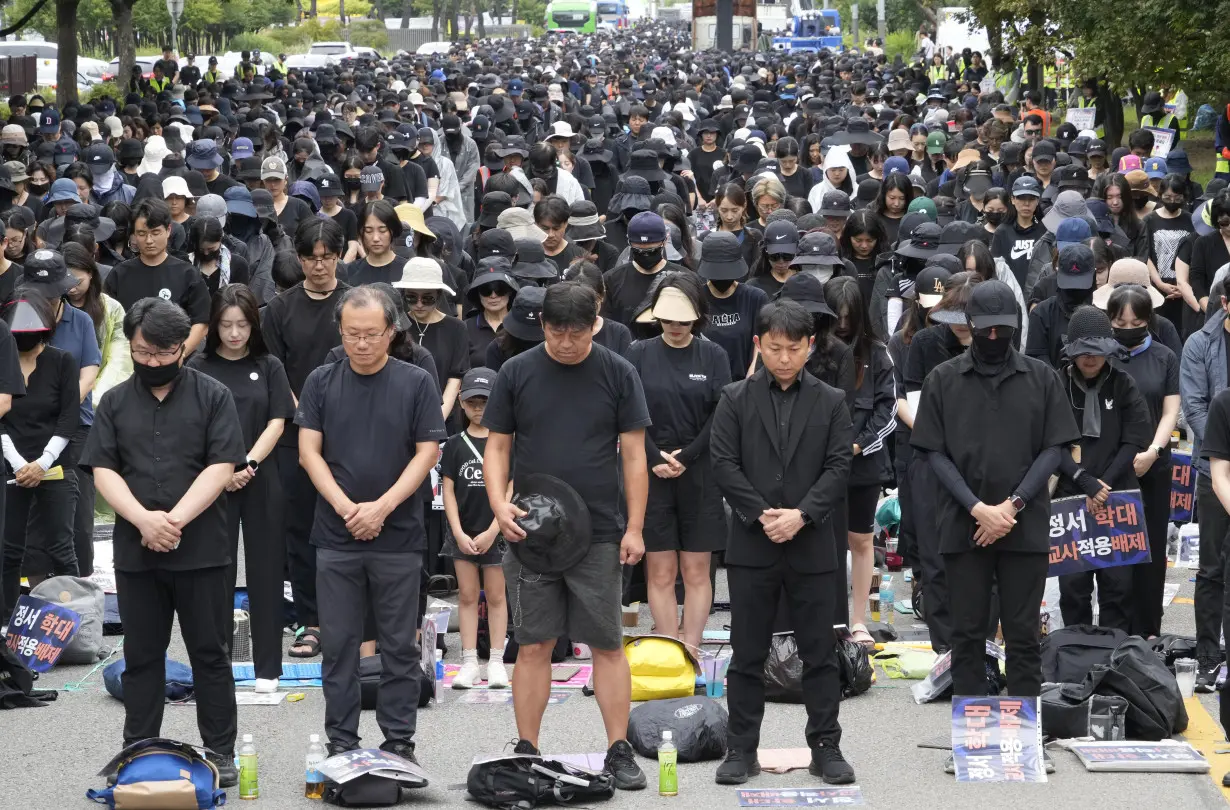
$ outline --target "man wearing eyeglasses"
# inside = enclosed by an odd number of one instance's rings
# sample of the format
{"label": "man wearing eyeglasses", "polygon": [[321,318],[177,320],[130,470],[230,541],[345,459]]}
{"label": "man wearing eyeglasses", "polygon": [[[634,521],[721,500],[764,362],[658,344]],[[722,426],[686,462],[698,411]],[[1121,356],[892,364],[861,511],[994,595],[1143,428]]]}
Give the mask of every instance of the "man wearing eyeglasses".
{"label": "man wearing eyeglasses", "polygon": [[390,297],[369,285],[345,290],[336,307],[338,326],[346,359],[316,368],[304,384],[295,421],[300,426],[299,458],[318,494],[310,539],[317,552],[317,590],[321,630],[327,641],[323,649],[323,688],[326,705],[325,722],[330,756],[359,748],[360,687],[359,665],[366,606],[371,604],[381,645],[382,673],[376,719],[385,738],[380,748],[414,761],[416,720],[420,687],[416,622],[406,619],[420,615],[419,590],[421,567],[427,543],[420,486],[437,460],[439,442],[447,437],[436,386],[426,371],[388,356],[400,312]]}
{"label": "man wearing eyeglasses", "polygon": [[165,680],[165,658],[174,620],[178,619],[193,671],[199,732],[225,787],[238,783],[233,758],[237,719],[230,654],[233,601],[228,575],[230,559],[224,488],[246,456],[239,417],[230,390],[209,376],[182,366],[191,329],[190,318],[175,303],[148,296],[128,307],[122,327],[131,347],[134,375],[107,392],[101,399],[79,466],[93,473],[97,489],[117,513],[113,542],[119,612],[125,628],[123,686],[125,710],[124,745],[161,736]]}
{"label": "man wearing eyeglasses", "polygon": [[[335,303],[350,286],[337,280],[337,264],[347,245],[343,228],[336,220],[314,218],[301,222],[294,236],[295,247],[304,275],[303,281],[279,294],[269,302],[261,319],[262,334],[270,353],[282,361],[293,393],[298,400],[308,376],[325,361],[330,351],[341,343],[334,317]],[[309,539],[317,493],[299,462],[298,430],[289,427],[282,434],[276,450],[285,501],[285,543],[293,600],[301,627],[299,635],[289,651],[290,657],[309,658],[320,654],[321,643],[316,596],[316,551]]]}
{"label": "man wearing eyeglasses", "polygon": [[169,254],[168,247],[172,226],[171,212],[166,203],[158,199],[146,199],[136,205],[132,214],[132,233],[138,255],[114,266],[103,282],[104,291],[120,302],[127,312],[142,298],[155,297],[179,305],[189,316],[191,329],[184,344],[184,356],[192,354],[204,338],[208,326],[211,302],[208,288],[199,271],[189,263]]}

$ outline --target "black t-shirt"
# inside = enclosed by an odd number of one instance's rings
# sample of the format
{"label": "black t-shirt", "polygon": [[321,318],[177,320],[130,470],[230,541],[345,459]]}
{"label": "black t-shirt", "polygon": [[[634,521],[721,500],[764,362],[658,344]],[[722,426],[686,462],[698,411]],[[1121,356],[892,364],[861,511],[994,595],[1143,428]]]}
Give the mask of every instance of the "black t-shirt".
{"label": "black t-shirt", "polygon": [[1197,237],[1192,241],[1189,280],[1196,297],[1200,299],[1208,296],[1217,270],[1230,261],[1230,253],[1219,231],[1214,232]]}
{"label": "black t-shirt", "polygon": [[624,356],[628,347],[632,344],[632,334],[628,327],[621,323],[607,318],[603,318],[603,326],[593,337],[594,342],[619,355]]}
{"label": "black t-shirt", "polygon": [[[1136,487],[1137,483],[1133,469],[1129,464],[1115,481],[1107,477],[1108,468],[1123,444],[1131,446],[1135,455],[1153,443],[1154,424],[1150,418],[1147,405],[1129,374],[1111,365],[1108,378],[1103,382],[1096,399],[1100,411],[1101,427],[1099,437],[1082,436],[1079,443],[1081,449],[1080,466],[1115,489],[1127,489]],[[1061,380],[1077,425],[1082,425],[1085,405],[1085,394],[1072,380],[1073,366],[1067,366],[1060,372]],[[1071,481],[1063,480],[1061,485],[1068,494],[1077,494],[1080,490]]]}
{"label": "black t-shirt", "polygon": [[698,148],[688,153],[688,159],[697,181],[697,188],[704,190],[706,200],[711,198],[712,181],[715,163],[722,159],[723,152],[720,148],[716,148],[711,152],[707,152],[702,148]]}
{"label": "black t-shirt", "polygon": [[205,181],[210,193],[222,196],[227,189],[234,187],[238,187],[243,184],[226,174],[221,172],[211,181]]}
{"label": "black t-shirt", "polygon": [[465,324],[455,316],[445,315],[441,321],[427,325],[425,331],[422,324],[415,322],[410,326],[420,345],[431,353],[438,371],[442,388],[446,386],[449,380],[455,378],[460,379],[470,368],[469,341]]}
{"label": "black t-shirt", "polygon": [[[398,177],[401,183],[401,187],[407,201],[412,202],[418,198],[427,198],[428,191],[427,184],[427,175],[423,169],[413,161],[409,161],[404,165],[399,167]],[[395,196],[389,190],[388,173],[386,169],[386,177],[385,196]]]}
{"label": "black t-shirt", "polygon": [[[106,392],[100,401],[79,466],[88,470],[97,467],[113,470],[123,478],[134,496],[144,509],[166,511],[174,507],[205,468],[217,464],[238,465],[245,460],[242,431],[232,395],[221,383],[193,369],[183,368],[168,395],[160,402],[135,375]],[[193,570],[223,566],[231,562],[226,530],[226,496],[225,492],[183,528],[180,546],[172,552],[155,552],[142,547],[139,529],[117,514],[113,539],[115,566],[118,571]]]}
{"label": "black t-shirt", "polygon": [[1224,389],[1214,396],[1209,406],[1204,436],[1200,446],[1201,457],[1208,460],[1215,459],[1230,460],[1230,388]]}
{"label": "black t-shirt", "polygon": [[574,259],[580,254],[580,250],[571,242],[566,242],[564,248],[557,255],[548,255],[546,258],[555,264],[561,279],[566,270]]}
{"label": "black t-shirt", "polygon": [[[231,252],[229,260],[229,283],[249,284],[251,279],[250,266],[245,258]],[[216,264],[214,270],[207,275],[198,268],[212,298],[222,286],[219,268]]]}
{"label": "black t-shirt", "polygon": [[267,353],[257,357],[248,356],[237,360],[229,360],[214,352],[198,352],[186,364],[219,381],[231,391],[240,420],[245,448],[250,450],[269,422],[274,419],[293,420],[295,409],[294,401],[284,367],[279,359]]}
{"label": "black t-shirt", "polygon": [[[354,372],[348,359],[317,368],[304,384],[295,419],[300,427],[322,433],[322,455],[339,487],[356,504],[377,500],[395,484],[415,454],[418,442],[441,442],[446,436],[438,395],[426,371],[390,357],[380,371],[366,376]],[[385,520],[384,528],[376,538],[362,542],[361,547],[383,552],[414,552],[426,549],[421,489],[401,503]],[[347,549],[359,544],[346,528],[344,521],[324,498],[318,498],[310,541],[316,546],[333,549]]]}
{"label": "black t-shirt", "polygon": [[645,273],[638,270],[632,261],[617,266],[603,275],[606,288],[606,295],[603,301],[603,316],[627,325],[631,323],[637,307],[645,301],[650,288],[659,272],[684,271],[685,268],[667,261],[661,269],[653,273]]}
{"label": "black t-shirt", "polygon": [[168,254],[159,265],[152,266],[147,264],[138,256],[115,265],[104,280],[103,286],[106,293],[119,301],[127,312],[141,298],[156,297],[176,303],[187,313],[193,324],[209,322],[211,303],[210,295],[204,280],[197,269],[187,262]]}
{"label": "black t-shirt", "polygon": [[1173,284],[1176,277],[1174,265],[1179,246],[1195,233],[1190,216],[1185,212],[1181,211],[1178,216],[1171,218],[1164,218],[1155,210],[1145,217],[1144,222],[1149,241],[1148,257],[1153,263],[1162,279]]}
{"label": "black t-shirt", "polygon": [[365,258],[359,259],[347,265],[343,275],[350,286],[359,286],[378,282],[389,283],[400,281],[405,261],[394,252],[392,261],[382,266],[374,266]]}
{"label": "black t-shirt", "polygon": [[[35,367],[25,385],[25,395],[13,399],[11,408],[0,421],[0,433],[10,436],[17,451],[27,462],[35,461],[41,456],[48,441],[54,436],[71,439],[79,424],[79,392],[77,364],[71,353],[46,345],[36,361]],[[61,454],[59,464],[66,456]]]}
{"label": "black t-shirt", "polygon": [[990,248],[993,258],[1002,258],[1009,266],[1021,287],[1025,291],[1029,264],[1035,244],[1047,233],[1046,227],[1039,221],[1035,221],[1029,228],[1021,230],[1014,219],[1001,225],[992,237]]}
{"label": "black t-shirt", "polygon": [[471,369],[486,365],[487,347],[495,338],[497,333],[490,326],[482,312],[469,314],[464,321],[466,329]]}
{"label": "black t-shirt", "polygon": [[22,278],[24,271],[23,266],[15,262],[10,262],[9,268],[2,274],[0,274],[0,304],[6,303],[12,300],[18,281]]}
{"label": "black t-shirt", "polygon": [[801,166],[791,175],[787,176],[780,173],[776,175],[781,181],[789,196],[806,200],[813,184],[810,172],[807,168]]}
{"label": "black t-shirt", "polygon": [[[449,438],[442,448],[440,475],[454,482],[454,495],[456,499],[461,527],[470,537],[482,532],[491,526],[494,516],[485,489],[482,455],[485,451],[486,439],[459,433]],[[466,442],[466,437],[473,446],[473,451]]]}
{"label": "black t-shirt", "polygon": [[[916,449],[948,455],[975,496],[984,503],[998,504],[1011,497],[1038,455],[1049,448],[1067,446],[1080,440],[1080,432],[1057,374],[1043,363],[1013,351],[1007,368],[993,379],[974,372],[969,353],[937,366],[925,379],[910,441]],[[1014,529],[995,543],[996,550],[1045,553],[1048,549],[1049,494],[1044,486],[1016,517]],[[974,547],[975,520],[942,486],[938,488],[937,528],[942,553],[964,552]]]}
{"label": "black t-shirt", "polygon": [[[1155,339],[1150,339],[1149,347],[1124,359],[1110,358],[1113,365],[1126,371],[1133,379],[1148,407],[1152,429],[1160,423],[1165,396],[1179,395],[1180,363],[1173,351]],[[1169,463],[1169,449],[1167,445],[1163,450],[1158,463]]]}
{"label": "black t-shirt", "polygon": [[753,354],[752,338],[755,330],[756,318],[761,308],[768,303],[768,296],[761,290],[740,282],[731,295],[725,298],[716,298],[706,284],[704,292],[707,298],[710,322],[704,333],[707,338],[715,342],[725,350],[729,360],[732,380],[740,380],[746,377]]}
{"label": "black t-shirt", "polygon": [[342,226],[347,242],[358,240],[358,223],[356,214],[351,210],[343,206],[336,213],[328,215]]}
{"label": "black t-shirt", "polygon": [[784,283],[777,280],[771,272],[767,272],[762,275],[756,276],[750,279],[746,282],[749,286],[754,287],[763,291],[769,299],[773,299],[777,295],[784,285]]}
{"label": "black t-shirt", "polygon": [[[340,334],[334,318],[334,311],[339,295],[349,287],[338,281],[335,292],[327,298],[317,300],[308,295],[301,283],[277,295],[266,307],[261,320],[262,334],[270,353],[282,362],[292,392],[298,395],[310,373],[323,363],[332,348],[340,344]],[[289,425],[278,442],[284,446],[296,446],[298,431]]]}
{"label": "black t-shirt", "polygon": [[293,237],[297,229],[299,222],[312,218],[314,215],[309,204],[297,197],[288,197],[286,205],[277,217],[279,223],[285,232]]}
{"label": "black t-shirt", "polygon": [[570,483],[589,506],[594,542],[619,542],[626,524],[620,499],[617,441],[620,434],[648,427],[651,423],[639,375],[627,360],[596,344],[582,362],[570,366],[553,360],[541,344],[507,361],[501,368],[484,413],[483,425],[498,433],[515,434],[514,447],[518,476],[543,472]]}
{"label": "black t-shirt", "polygon": [[[679,348],[671,347],[661,338],[638,341],[631,345],[625,355],[640,375],[649,412],[653,422],[647,433],[659,450],[671,451],[688,447],[700,437],[711,417],[723,389],[730,381],[729,361],[724,350],[714,342],[695,336],[687,347]],[[648,458],[650,467],[660,463],[661,459]]]}

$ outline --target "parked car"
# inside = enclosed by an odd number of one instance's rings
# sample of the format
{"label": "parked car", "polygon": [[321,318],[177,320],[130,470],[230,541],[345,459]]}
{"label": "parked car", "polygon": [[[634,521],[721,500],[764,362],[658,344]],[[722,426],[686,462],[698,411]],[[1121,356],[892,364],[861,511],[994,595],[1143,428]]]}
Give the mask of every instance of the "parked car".
{"label": "parked car", "polygon": [[415,51],[416,55],[427,56],[438,54],[447,54],[454,43],[446,41],[436,41],[434,42],[428,42],[421,45]]}
{"label": "parked car", "polygon": [[349,42],[339,41],[332,42],[320,42],[312,43],[309,48],[308,55],[328,56],[339,57],[355,55],[355,49]]}
{"label": "parked car", "polygon": [[287,68],[303,71],[319,70],[338,63],[338,57],[332,55],[314,54],[297,54],[288,56],[285,62]]}
{"label": "parked car", "polygon": [[[137,56],[134,63],[141,68],[142,73],[142,77],[147,79],[151,77],[154,64],[159,61],[160,57],[150,56]],[[108,64],[107,69],[102,78],[104,81],[109,80],[116,79],[119,71],[119,58],[117,57]]]}
{"label": "parked car", "polygon": [[[36,64],[36,86],[45,87],[55,90],[58,86],[58,80],[57,75],[58,59],[39,59]],[[79,93],[85,93],[93,86],[98,83],[98,79],[89,77],[78,70],[77,74],[77,88]]]}
{"label": "parked car", "polygon": [[0,56],[34,56],[40,59],[58,59],[58,46],[55,42],[27,40],[0,40]]}

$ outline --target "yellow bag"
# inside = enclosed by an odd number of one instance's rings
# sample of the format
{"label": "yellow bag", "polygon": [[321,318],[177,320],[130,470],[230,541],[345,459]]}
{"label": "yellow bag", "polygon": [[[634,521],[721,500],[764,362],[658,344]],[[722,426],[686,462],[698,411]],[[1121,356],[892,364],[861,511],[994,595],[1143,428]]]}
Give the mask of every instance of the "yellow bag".
{"label": "yellow bag", "polygon": [[695,694],[696,674],[693,661],[682,642],[668,637],[652,635],[625,639],[624,648],[631,671],[631,698],[634,702],[668,698],[689,697]]}

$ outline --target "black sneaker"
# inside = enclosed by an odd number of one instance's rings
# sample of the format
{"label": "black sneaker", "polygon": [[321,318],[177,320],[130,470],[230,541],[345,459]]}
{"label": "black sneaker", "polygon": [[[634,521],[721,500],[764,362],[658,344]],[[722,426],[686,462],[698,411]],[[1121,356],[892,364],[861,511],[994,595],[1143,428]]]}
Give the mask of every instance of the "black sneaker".
{"label": "black sneaker", "polygon": [[834,785],[849,784],[855,782],[855,774],[853,769],[845,759],[837,745],[832,743],[823,742],[818,746],[812,749],[812,759],[808,770],[811,775],[821,777],[825,783]]}
{"label": "black sneaker", "polygon": [[1211,693],[1215,691],[1217,677],[1222,663],[1220,659],[1214,658],[1198,659],[1197,674],[1195,685],[1195,691],[1199,693]]}
{"label": "black sneaker", "polygon": [[524,755],[539,755],[540,751],[531,743],[527,740],[523,739],[519,739],[516,744],[513,750],[513,754]]}
{"label": "black sneaker", "polygon": [[413,742],[397,741],[386,741],[379,746],[381,750],[394,754],[419,766],[419,762],[415,755],[415,747]]}
{"label": "black sneaker", "polygon": [[218,771],[219,775],[219,786],[223,788],[233,787],[237,785],[239,780],[239,774],[238,769],[235,765],[233,756],[228,756],[210,753],[207,756],[208,761],[214,764]]}
{"label": "black sneaker", "polygon": [[358,745],[353,743],[339,743],[329,742],[326,747],[328,757],[332,757],[358,749]]}
{"label": "black sneaker", "polygon": [[750,777],[760,775],[761,768],[757,758],[735,749],[729,749],[723,762],[718,766],[715,776],[716,784],[733,785],[746,783]]}
{"label": "black sneaker", "polygon": [[616,789],[628,791],[645,789],[647,783],[645,775],[635,760],[634,750],[626,740],[619,740],[610,747],[606,755],[604,766],[604,770],[612,776]]}
{"label": "black sneaker", "polygon": [[1225,787],[1230,788],[1230,772],[1223,775],[1222,782],[1222,786]]}

